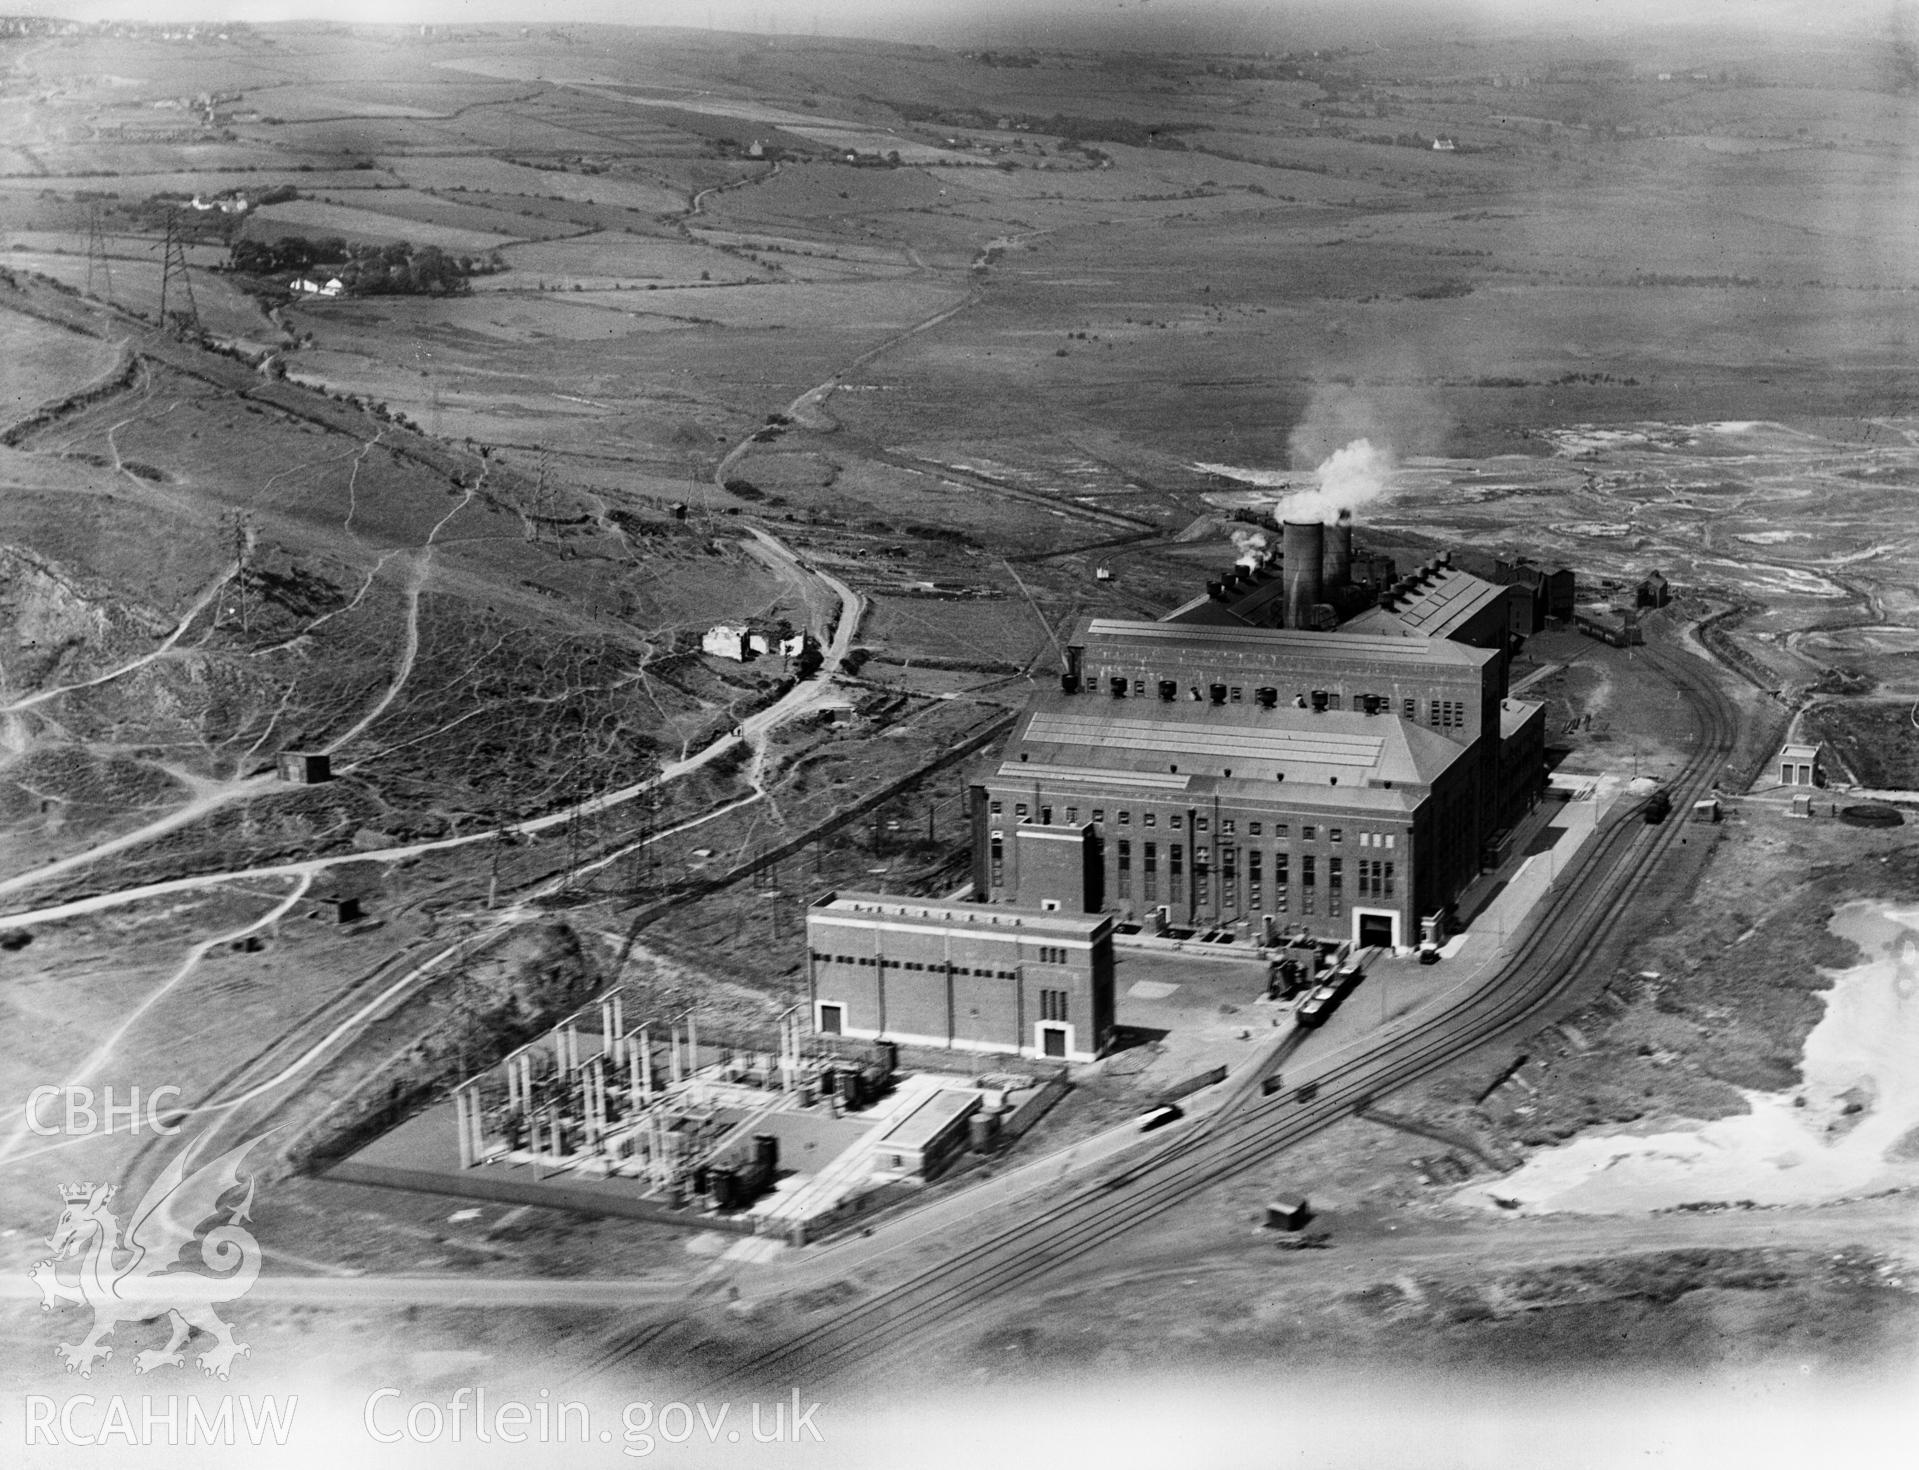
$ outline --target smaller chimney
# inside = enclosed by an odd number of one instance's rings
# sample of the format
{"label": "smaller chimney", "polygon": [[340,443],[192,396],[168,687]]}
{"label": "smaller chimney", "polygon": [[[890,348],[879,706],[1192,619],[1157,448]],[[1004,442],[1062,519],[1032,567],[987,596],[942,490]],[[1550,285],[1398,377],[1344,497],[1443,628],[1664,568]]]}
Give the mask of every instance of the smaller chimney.
{"label": "smaller chimney", "polygon": [[1342,508],[1328,532],[1325,545],[1324,578],[1326,589],[1335,591],[1346,587],[1351,582],[1353,535],[1353,518],[1350,509]]}

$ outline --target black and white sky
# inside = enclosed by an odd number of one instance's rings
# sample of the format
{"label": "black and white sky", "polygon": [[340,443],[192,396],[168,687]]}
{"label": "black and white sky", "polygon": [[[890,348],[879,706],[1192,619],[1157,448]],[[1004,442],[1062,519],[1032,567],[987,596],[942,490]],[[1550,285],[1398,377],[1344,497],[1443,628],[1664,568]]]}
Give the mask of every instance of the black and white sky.
{"label": "black and white sky", "polygon": [[1101,45],[1265,49],[1379,40],[1382,30],[1446,28],[1537,32],[1716,27],[1829,33],[1884,28],[1914,0],[0,0],[0,11],[82,19],[279,21],[301,19],[390,23],[573,22],[706,28],[767,34],[863,36],[963,45]]}

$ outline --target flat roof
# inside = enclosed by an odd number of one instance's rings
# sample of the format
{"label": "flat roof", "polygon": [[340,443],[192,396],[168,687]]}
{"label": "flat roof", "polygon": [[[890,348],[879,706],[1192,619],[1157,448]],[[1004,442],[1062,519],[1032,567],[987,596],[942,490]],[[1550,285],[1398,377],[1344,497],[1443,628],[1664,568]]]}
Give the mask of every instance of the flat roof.
{"label": "flat roof", "polygon": [[830,892],[810,905],[808,917],[839,923],[976,930],[990,933],[997,930],[1009,938],[1023,935],[1090,942],[1113,923],[1112,916],[1017,909],[1002,905],[936,901],[854,892]]}
{"label": "flat roof", "polygon": [[1173,623],[1093,617],[1076,629],[1072,641],[1083,647],[1135,644],[1159,654],[1188,647],[1199,653],[1232,653],[1292,661],[1315,660],[1345,663],[1360,659],[1427,667],[1438,665],[1480,666],[1494,659],[1495,653],[1431,636],[1383,636],[1335,631],[1224,627],[1185,622]]}
{"label": "flat roof", "polygon": [[1545,708],[1544,703],[1513,698],[1505,698],[1501,705],[1500,735],[1502,739],[1510,738],[1541,711]]}
{"label": "flat roof", "polygon": [[943,1088],[925,1099],[904,1118],[892,1125],[880,1138],[874,1147],[880,1150],[925,1149],[956,1123],[966,1118],[983,1105],[979,1093]]}
{"label": "flat roof", "polygon": [[[1105,784],[1134,787],[1143,791],[1154,790],[1183,791],[1191,784],[1192,776],[1157,772],[1125,771],[1096,767],[1078,767],[1047,763],[1042,766],[1049,780],[1095,780]],[[999,778],[1011,780],[1033,772],[1033,767],[1029,763],[1007,762],[1001,764],[996,773]]]}
{"label": "flat roof", "polygon": [[1033,837],[1039,839],[1083,843],[1090,824],[1030,827],[1022,827],[1017,835],[1023,837]]}
{"label": "flat roof", "polygon": [[1324,729],[1324,714],[1315,717],[1313,728],[1291,728],[1276,721],[1258,729],[1179,719],[1134,718],[1093,714],[1036,712],[1021,735],[1023,740],[1071,745],[1107,746],[1134,751],[1159,751],[1174,755],[1283,762],[1291,761],[1362,770],[1378,765],[1385,741],[1377,734]]}
{"label": "flat roof", "polygon": [[1502,596],[1501,588],[1457,568],[1443,567],[1421,574],[1420,584],[1390,601],[1389,611],[1414,632],[1430,637],[1445,637]]}
{"label": "flat roof", "polygon": [[1193,705],[1149,700],[1104,700],[1088,695],[1041,694],[1034,696],[1013,735],[997,773],[1000,780],[1061,779],[1130,786],[1142,796],[1195,789],[1198,780],[1292,781],[1338,787],[1341,792],[1375,783],[1429,784],[1468,750],[1465,745],[1398,715],[1251,705],[1203,706],[1204,718],[1192,717]]}

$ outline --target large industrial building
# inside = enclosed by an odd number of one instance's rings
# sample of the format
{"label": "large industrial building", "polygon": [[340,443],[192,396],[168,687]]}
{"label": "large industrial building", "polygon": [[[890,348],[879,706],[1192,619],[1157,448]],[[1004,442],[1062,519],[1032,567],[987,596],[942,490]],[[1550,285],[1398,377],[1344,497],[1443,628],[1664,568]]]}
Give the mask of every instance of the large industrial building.
{"label": "large industrial building", "polygon": [[[1286,522],[1278,566],[1238,567],[1159,620],[1087,617],[1066,638],[1059,691],[1034,695],[1002,752],[972,775],[975,904],[935,906],[861,896],[828,897],[808,914],[815,1022],[846,1034],[1074,1058],[1096,1054],[1112,1021],[1110,947],[1114,932],[1210,931],[1262,944],[1297,938],[1405,950],[1444,926],[1451,905],[1545,788],[1544,706],[1507,696],[1509,660],[1535,615],[1533,602],[1515,612],[1520,583],[1494,583],[1439,558],[1402,577],[1387,558],[1355,555],[1350,516],[1329,525]],[[1029,982],[1023,945],[1046,945],[1056,968]],[[1075,1020],[1058,1032],[1037,985],[1062,995]],[[1010,958],[980,962],[980,943],[991,934]]]}
{"label": "large industrial building", "polygon": [[[1067,638],[1060,692],[1034,698],[1000,757],[974,780],[975,892],[995,904],[1070,908],[1073,895],[1131,925],[1240,930],[1263,941],[1284,934],[1406,949],[1479,872],[1483,853],[1536,801],[1544,782],[1544,707],[1505,694],[1515,637],[1510,588],[1470,575],[1440,558],[1401,578],[1382,559],[1353,557],[1349,518],[1330,527],[1287,523],[1280,569],[1239,568],[1160,621],[1088,617]],[[1099,866],[1083,878],[1061,862],[1071,853]],[[1068,839],[1041,845],[1035,831]]]}

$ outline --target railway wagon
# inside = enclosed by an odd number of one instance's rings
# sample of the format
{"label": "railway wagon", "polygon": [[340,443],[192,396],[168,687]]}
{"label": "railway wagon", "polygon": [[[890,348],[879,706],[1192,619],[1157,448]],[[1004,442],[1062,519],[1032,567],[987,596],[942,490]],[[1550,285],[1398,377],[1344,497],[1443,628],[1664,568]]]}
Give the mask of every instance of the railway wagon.
{"label": "railway wagon", "polygon": [[1337,968],[1326,982],[1315,989],[1300,1005],[1295,1013],[1296,1025],[1308,1029],[1320,1026],[1337,1006],[1363,978],[1363,970],[1356,964],[1350,962]]}
{"label": "railway wagon", "polygon": [[1621,613],[1581,610],[1575,614],[1574,623],[1580,632],[1615,647],[1642,646],[1645,641],[1643,631],[1635,617]]}

